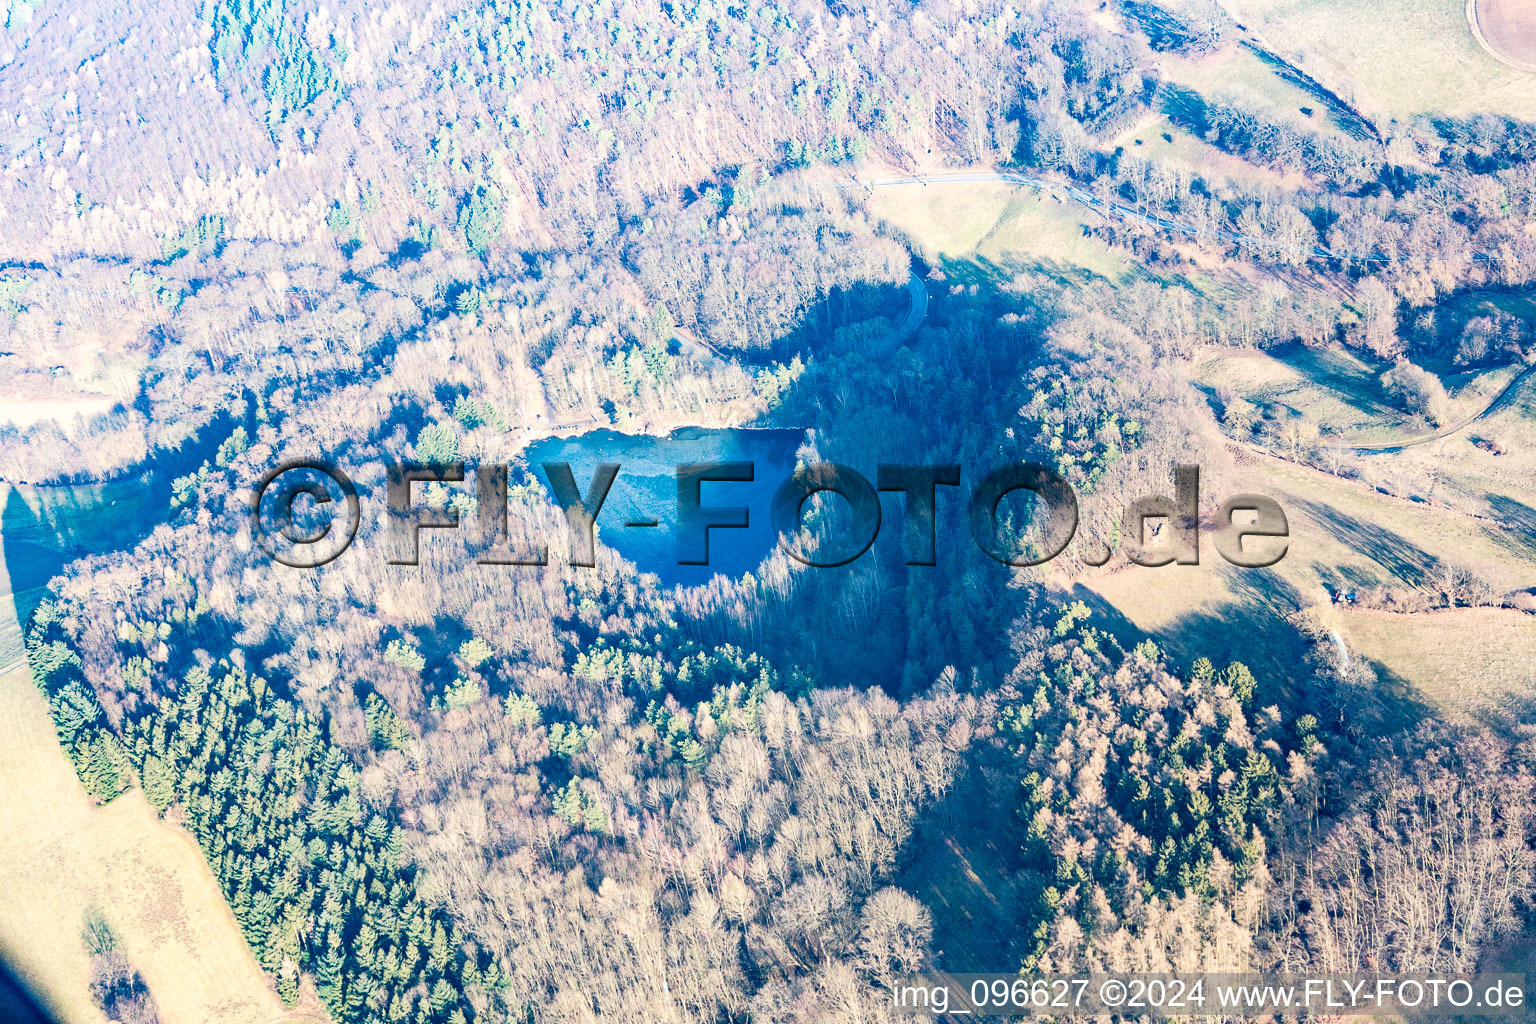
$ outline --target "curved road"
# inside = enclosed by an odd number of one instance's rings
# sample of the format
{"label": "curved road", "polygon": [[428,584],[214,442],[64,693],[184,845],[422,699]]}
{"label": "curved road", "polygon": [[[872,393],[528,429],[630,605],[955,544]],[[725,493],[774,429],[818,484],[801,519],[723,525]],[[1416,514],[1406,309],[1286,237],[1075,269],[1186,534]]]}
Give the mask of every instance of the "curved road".
{"label": "curved road", "polygon": [[1316,446],[1327,450],[1369,452],[1392,452],[1437,440],[1453,434],[1489,416],[1502,403],[1528,378],[1536,371],[1536,365],[1531,365],[1515,376],[1477,413],[1429,433],[1409,436],[1393,440],[1359,444],[1331,443]]}

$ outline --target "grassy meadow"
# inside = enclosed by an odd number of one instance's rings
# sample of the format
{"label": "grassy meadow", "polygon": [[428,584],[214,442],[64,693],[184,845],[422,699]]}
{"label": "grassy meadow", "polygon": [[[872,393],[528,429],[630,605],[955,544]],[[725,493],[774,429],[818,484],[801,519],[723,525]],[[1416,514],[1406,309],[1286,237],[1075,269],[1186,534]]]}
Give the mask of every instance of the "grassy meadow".
{"label": "grassy meadow", "polygon": [[1536,699],[1536,617],[1515,610],[1491,608],[1461,608],[1410,615],[1343,607],[1331,610],[1331,620],[1354,649],[1370,659],[1380,675],[1405,686],[1439,716],[1452,720],[1476,720],[1501,728],[1521,716],[1528,718]]}
{"label": "grassy meadow", "polygon": [[1296,172],[1284,172],[1260,166],[1217,148],[1173,122],[1169,116],[1159,113],[1148,117],[1128,128],[1113,140],[1115,145],[1133,156],[1178,167],[1208,180],[1223,179],[1244,184],[1280,187],[1296,187],[1304,182],[1304,177]]}
{"label": "grassy meadow", "polygon": [[[1304,683],[1306,669],[1295,661],[1299,648],[1283,624],[1283,616],[1301,608],[1328,603],[1327,591],[1420,584],[1440,559],[1473,569],[1500,592],[1536,587],[1536,551],[1520,549],[1518,527],[1496,525],[1458,512],[1389,496],[1363,485],[1275,458],[1255,456],[1208,492],[1214,498],[1243,489],[1272,496],[1286,510],[1291,535],[1287,556],[1273,568],[1252,570],[1227,566],[1206,542],[1200,566],[1130,567],[1105,571],[1086,580],[1083,585],[1139,629],[1161,639],[1182,661],[1203,654],[1243,660],[1270,677],[1295,685]],[[1408,647],[1379,646],[1361,651],[1407,681],[1436,689],[1460,686],[1464,669],[1452,661],[1418,662]],[[1396,617],[1409,632],[1416,622],[1438,623],[1440,613]],[[1510,611],[1514,625],[1536,632],[1536,618]]]}
{"label": "grassy meadow", "polygon": [[[1305,416],[1324,430],[1326,443],[1343,444],[1382,443],[1428,433],[1426,425],[1407,415],[1383,388],[1379,378],[1390,366],[1384,362],[1364,360],[1358,352],[1341,349],[1313,350],[1295,343],[1266,351],[1248,349],[1210,350],[1197,360],[1191,372],[1192,379],[1209,393],[1223,388],[1261,408],[1275,406]],[[1483,371],[1443,376],[1449,401],[1446,419],[1452,424],[1477,414],[1518,374],[1520,367],[1504,366]]]}
{"label": "grassy meadow", "polygon": [[1008,273],[1028,268],[1078,275],[1084,272],[1116,281],[1133,273],[1130,261],[1096,238],[1085,235],[1085,227],[1099,218],[1077,206],[1027,187],[999,183],[963,182],[883,187],[875,191],[868,202],[871,212],[908,235],[925,258],[971,259],[983,267]]}
{"label": "grassy meadow", "polygon": [[1467,21],[1465,0],[1239,0],[1225,5],[1229,12],[1287,60],[1306,54],[1301,68],[1331,87],[1365,114],[1405,121],[1418,113],[1435,112],[1458,115],[1494,112],[1527,119],[1536,118],[1536,77],[1500,62],[1477,42]]}
{"label": "grassy meadow", "polygon": [[1319,100],[1304,88],[1281,77],[1254,51],[1242,46],[1225,46],[1211,54],[1192,58],[1177,55],[1167,58],[1166,73],[1171,84],[1195,90],[1203,95],[1225,102],[1237,101],[1244,105],[1261,111],[1274,122],[1327,131],[1332,125]]}
{"label": "grassy meadow", "polygon": [[137,789],[102,807],[92,806],[58,743],[45,700],[23,665],[0,676],[0,839],[0,941],[5,958],[63,1024],[96,1024],[104,1018],[90,995],[90,960],[81,934],[87,912],[101,912],[116,935],[119,947],[145,980],[165,1024],[261,1024],[318,1019],[316,1013],[288,1013],[253,958],[200,850],[189,835],[161,821]]}

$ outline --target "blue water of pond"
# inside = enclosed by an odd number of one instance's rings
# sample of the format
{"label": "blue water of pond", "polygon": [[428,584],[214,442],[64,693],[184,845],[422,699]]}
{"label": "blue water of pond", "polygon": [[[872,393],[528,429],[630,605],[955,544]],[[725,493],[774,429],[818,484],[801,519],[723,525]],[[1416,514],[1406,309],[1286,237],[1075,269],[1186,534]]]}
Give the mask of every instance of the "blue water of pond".
{"label": "blue water of pond", "polygon": [[[716,574],[738,576],[756,569],[777,542],[770,524],[770,503],[775,490],[795,469],[795,453],[805,437],[801,430],[684,428],[665,436],[629,435],[603,429],[568,438],[547,438],[531,444],[524,453],[529,468],[549,490],[542,463],[570,463],[580,493],[587,494],[599,463],[617,463],[621,466],[597,518],[598,544],[608,546],[635,563],[640,572],[655,573],[664,585],[705,583]],[[749,511],[749,527],[709,530],[708,566],[678,564],[676,466],[684,463],[752,462],[755,466],[752,482],[706,481],[700,484],[702,507],[746,507]],[[654,519],[656,526],[625,525]]]}
{"label": "blue water of pond", "polygon": [[0,666],[23,655],[23,629],[45,594],[48,582],[73,560],[84,555],[132,549],[160,524],[170,520],[173,478],[196,470],[203,460],[211,458],[234,425],[226,419],[206,427],[199,438],[179,451],[159,454],[115,480],[99,483],[38,485],[0,481]]}
{"label": "blue water of pond", "polygon": [[45,594],[46,584],[72,560],[85,554],[131,548],[168,516],[170,492],[168,474],[132,476],[102,484],[38,486],[0,482],[0,666],[22,656],[22,629]]}

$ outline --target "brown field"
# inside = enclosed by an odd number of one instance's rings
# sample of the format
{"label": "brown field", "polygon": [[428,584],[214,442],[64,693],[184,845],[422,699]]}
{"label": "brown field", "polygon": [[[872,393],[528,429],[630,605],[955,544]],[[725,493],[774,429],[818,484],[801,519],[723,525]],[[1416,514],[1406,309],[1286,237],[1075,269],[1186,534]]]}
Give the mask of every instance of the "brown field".
{"label": "brown field", "polygon": [[1469,0],[1468,9],[1472,28],[1479,41],[1498,59],[1523,70],[1536,71],[1536,3],[1531,0]]}
{"label": "brown field", "polygon": [[58,742],[46,701],[22,662],[19,617],[33,608],[66,540],[99,548],[112,533],[99,509],[116,500],[118,511],[143,515],[149,492],[119,485],[43,489],[0,486],[4,559],[0,561],[0,667],[0,758],[0,955],[62,1024],[100,1024],[105,1019],[89,993],[91,967],[82,932],[87,913],[101,913],[117,938],[118,947],[147,983],[164,1024],[258,1024],[323,1019],[310,995],[297,1013],[286,1009],[253,957],[200,849],[188,834],[161,821],[137,789],[100,808],[87,797]]}
{"label": "brown field", "polygon": [[1476,720],[1499,726],[1528,717],[1536,699],[1536,616],[1509,609],[1463,608],[1414,614],[1398,614],[1363,609],[1333,608],[1331,617],[1347,641],[1392,681],[1406,683],[1414,695],[1440,716],[1450,720]]}
{"label": "brown field", "polygon": [[188,835],[160,821],[137,789],[103,807],[92,806],[57,742],[46,704],[24,665],[0,675],[0,857],[0,953],[62,1023],[98,1024],[104,1019],[89,995],[90,969],[81,929],[88,910],[103,913],[125,955],[144,978],[165,1024],[257,1024],[315,1019],[287,1011],[253,958],[200,850]]}

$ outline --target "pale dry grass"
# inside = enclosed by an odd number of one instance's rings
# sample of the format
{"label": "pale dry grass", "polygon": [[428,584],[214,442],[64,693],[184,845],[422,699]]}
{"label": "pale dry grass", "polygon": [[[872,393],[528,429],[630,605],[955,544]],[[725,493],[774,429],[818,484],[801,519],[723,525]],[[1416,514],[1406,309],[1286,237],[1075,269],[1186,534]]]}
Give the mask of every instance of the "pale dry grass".
{"label": "pale dry grass", "polygon": [[[1536,586],[1536,548],[1517,522],[1495,523],[1445,508],[1382,494],[1365,485],[1272,457],[1245,452],[1242,465],[1226,470],[1205,466],[1201,485],[1211,504],[1232,493],[1250,491],[1274,497],[1286,511],[1291,534],[1287,555],[1272,569],[1242,569],[1225,564],[1208,539],[1204,540],[1200,566],[1126,567],[1093,572],[1081,582],[1139,630],[1160,639],[1183,663],[1197,656],[1245,661],[1265,678],[1302,685],[1307,673],[1285,615],[1305,607],[1328,603],[1331,590],[1359,590],[1381,585],[1402,588],[1425,582],[1427,572],[1441,561],[1468,568],[1502,593]],[[1425,667],[1443,686],[1455,685],[1449,661]]]}
{"label": "pale dry grass", "polygon": [[97,1024],[104,1019],[89,995],[89,960],[81,935],[86,912],[101,911],[116,935],[121,950],[144,977],[165,1024],[253,1024],[314,1018],[288,1013],[253,958],[201,852],[188,835],[161,822],[136,789],[104,807],[92,807],[57,741],[45,700],[23,665],[0,676],[0,861],[0,950],[25,983],[34,989],[63,1024]]}
{"label": "pale dry grass", "polygon": [[[1526,557],[1536,551],[1536,440],[1536,378],[1527,378],[1490,415],[1443,438],[1394,452],[1358,456],[1357,464],[1363,474],[1395,493],[1417,495],[1469,514],[1485,516],[1518,530],[1513,539]],[[1477,390],[1482,392],[1503,378],[1491,373],[1486,381],[1478,381]],[[1485,395],[1467,399],[1467,405],[1481,407],[1487,400]],[[1472,393],[1473,384],[1463,390]]]}
{"label": "pale dry grass", "polygon": [[1503,63],[1478,44],[1468,20],[1465,0],[1230,0],[1224,5],[1240,21],[1259,33],[1265,43],[1288,59],[1305,54],[1303,68],[1367,114],[1404,120],[1418,113],[1474,114],[1481,112],[1503,113],[1527,119],[1536,118],[1536,76]]}
{"label": "pale dry grass", "polygon": [[956,182],[927,185],[894,186],[877,189],[868,201],[871,213],[903,230],[930,259],[944,257],[1005,266],[1033,263],[1084,270],[1109,279],[1123,278],[1130,268],[1124,256],[1097,239],[1084,236],[1085,216],[1097,220],[1079,208],[1027,187],[993,183]]}
{"label": "pale dry grass", "polygon": [[89,421],[95,417],[111,411],[118,403],[116,399],[105,396],[82,395],[68,398],[8,398],[0,402],[0,423],[7,423],[23,430],[43,421],[53,421],[67,434],[77,433]]}
{"label": "pale dry grass", "polygon": [[1309,180],[1301,173],[1259,166],[1233,154],[1220,150],[1175,124],[1164,114],[1151,114],[1112,140],[1112,145],[1124,149],[1126,154],[1167,166],[1179,168],[1206,181],[1226,179],[1238,183],[1294,190],[1304,187]]}
{"label": "pale dry grass", "polygon": [[1340,607],[1332,609],[1332,621],[1353,648],[1393,676],[1409,684],[1414,694],[1446,719],[1499,722],[1528,717],[1536,698],[1536,616],[1509,609],[1462,608],[1414,614],[1402,614]]}
{"label": "pale dry grass", "polygon": [[1213,352],[1197,360],[1190,373],[1195,382],[1213,389],[1225,389],[1259,407],[1277,405],[1303,414],[1328,432],[1352,439],[1372,429],[1406,431],[1408,416],[1376,399],[1376,382],[1380,372],[1343,350],[1309,354],[1317,360],[1327,360],[1326,375],[1316,372],[1320,367],[1301,367],[1262,351],[1246,349]]}
{"label": "pale dry grass", "polygon": [[[1430,429],[1391,403],[1378,381],[1388,364],[1363,360],[1358,353],[1339,348],[1317,351],[1286,346],[1283,359],[1270,352],[1248,349],[1209,349],[1195,360],[1189,373],[1195,382],[1213,390],[1223,387],[1259,407],[1276,405],[1305,415],[1327,432],[1326,442],[1364,444],[1409,437]],[[1456,422],[1478,413],[1517,374],[1518,367],[1503,367],[1444,379],[1448,400],[1445,413],[1446,422]]]}
{"label": "pale dry grass", "polygon": [[1194,58],[1169,55],[1164,59],[1164,73],[1172,83],[1192,89],[1209,99],[1221,102],[1235,101],[1262,112],[1273,121],[1324,133],[1336,130],[1320,100],[1301,87],[1281,77],[1252,50],[1233,44],[1210,54]]}

